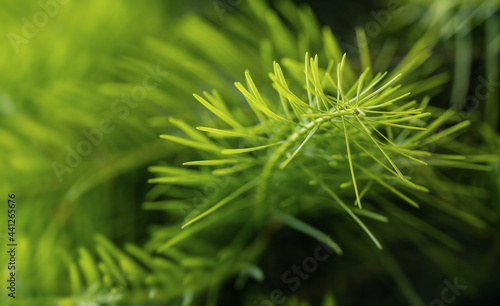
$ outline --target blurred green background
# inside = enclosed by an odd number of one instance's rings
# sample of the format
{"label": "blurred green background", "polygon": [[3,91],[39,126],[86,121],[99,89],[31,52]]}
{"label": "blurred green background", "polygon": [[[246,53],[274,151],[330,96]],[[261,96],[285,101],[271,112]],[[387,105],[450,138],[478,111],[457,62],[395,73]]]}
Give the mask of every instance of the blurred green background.
{"label": "blurred green background", "polygon": [[[96,257],[95,247],[107,243],[95,238],[97,233],[121,248],[128,242],[141,247],[153,238],[156,229],[172,222],[169,215],[145,209],[143,204],[164,191],[161,187],[148,184],[148,167],[160,163],[178,165],[194,153],[160,139],[158,135],[172,132],[171,115],[193,124],[206,119],[201,107],[191,95],[215,88],[226,98],[237,94],[232,82],[243,80],[245,69],[251,69],[256,82],[264,80],[272,68],[272,61],[284,58],[304,59],[298,43],[306,41],[312,54],[321,52],[321,40],[308,27],[330,26],[347,57],[357,68],[356,26],[366,30],[370,50],[382,61],[376,65],[394,68],[417,43],[433,53],[421,74],[412,76],[440,86],[432,90],[432,106],[457,110],[462,120],[472,120],[472,127],[456,141],[470,145],[471,153],[490,156],[490,172],[464,172],[460,170],[443,170],[448,177],[456,177],[456,188],[470,188],[466,193],[475,198],[467,209],[484,224],[481,228],[460,224],[444,215],[431,223],[463,246],[452,250],[448,246],[405,243],[401,225],[376,226],[380,237],[402,236],[387,249],[402,268],[395,268],[388,262],[367,259],[371,254],[343,256],[327,262],[318,275],[297,293],[298,299],[318,306],[325,292],[333,292],[339,305],[406,305],[405,295],[392,281],[390,275],[404,272],[425,305],[441,294],[444,279],[463,278],[469,288],[452,305],[495,305],[500,263],[499,221],[500,187],[500,139],[498,135],[500,20],[498,1],[427,1],[423,0],[355,1],[271,1],[186,1],[49,1],[2,1],[0,5],[0,167],[1,171],[0,190],[6,202],[8,194],[15,193],[17,202],[16,228],[18,281],[16,302],[20,305],[84,305],[79,296],[97,294],[98,290],[74,280],[79,260],[87,255]],[[302,241],[301,237],[284,230],[277,235],[273,245],[257,263],[267,275],[258,292],[268,292],[279,287],[282,271],[305,256],[303,250],[312,250],[314,241]],[[232,286],[231,281],[221,287],[219,305],[241,305],[243,294]],[[8,279],[5,245],[7,216],[1,213],[2,279]],[[160,299],[135,303],[141,305],[182,305],[179,300]],[[1,305],[15,305],[2,285]],[[317,24],[296,24],[295,20],[308,20],[309,16],[317,16]],[[80,158],[67,157],[80,149],[91,153]],[[275,16],[286,30],[274,27],[269,16]],[[138,104],[129,99],[138,95],[144,96]],[[425,223],[427,211],[415,216]],[[112,131],[104,132],[103,124],[112,125]],[[88,305],[114,304],[94,301]],[[150,290],[145,285],[142,289],[146,296]],[[319,215],[314,222],[325,223]],[[95,144],[85,135],[93,135]],[[106,288],[117,287],[111,282]]]}

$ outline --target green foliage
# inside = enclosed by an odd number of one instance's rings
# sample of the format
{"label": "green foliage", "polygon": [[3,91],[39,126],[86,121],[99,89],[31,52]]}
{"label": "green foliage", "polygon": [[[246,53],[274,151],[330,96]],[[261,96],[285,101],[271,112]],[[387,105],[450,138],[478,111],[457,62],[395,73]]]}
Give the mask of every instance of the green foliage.
{"label": "green foliage", "polygon": [[[485,27],[485,74],[490,82],[498,81],[498,12],[495,1],[479,3],[472,1],[409,1],[379,37],[372,37],[361,28],[342,36],[334,36],[330,27],[321,27],[310,8],[285,1],[266,2],[251,0],[225,12],[223,20],[209,4],[203,15],[182,13],[190,3],[126,1],[111,5],[95,1],[68,4],[16,55],[6,39],[0,43],[8,55],[0,59],[0,117],[0,143],[4,193],[17,192],[23,209],[18,230],[20,252],[19,303],[29,305],[197,305],[248,304],[269,298],[269,292],[284,285],[280,277],[292,263],[302,261],[318,243],[331,248],[332,256],[299,292],[286,292],[287,305],[346,305],[358,303],[366,287],[376,288],[378,281],[355,282],[356,271],[368,271],[383,284],[395,288],[389,304],[424,305],[433,293],[420,283],[458,275],[478,288],[499,279],[476,269],[480,264],[494,266],[498,248],[492,250],[480,241],[498,239],[500,139],[497,132],[498,89],[488,96],[480,118],[476,113],[467,119],[458,105],[468,93],[471,75],[474,29]],[[75,147],[84,137],[80,131],[96,129],[103,118],[110,118],[116,128],[59,183],[52,162],[64,162],[68,147]],[[20,30],[19,21],[40,9],[32,5],[2,4],[1,22],[7,32]],[[156,69],[161,80],[138,105],[114,103],[141,86],[149,69]],[[345,53],[344,37],[356,36],[358,57]],[[421,265],[426,274],[416,277],[411,265]],[[440,45],[454,48],[455,56],[450,65],[448,50]],[[373,292],[365,295],[371,301],[382,296]]]}

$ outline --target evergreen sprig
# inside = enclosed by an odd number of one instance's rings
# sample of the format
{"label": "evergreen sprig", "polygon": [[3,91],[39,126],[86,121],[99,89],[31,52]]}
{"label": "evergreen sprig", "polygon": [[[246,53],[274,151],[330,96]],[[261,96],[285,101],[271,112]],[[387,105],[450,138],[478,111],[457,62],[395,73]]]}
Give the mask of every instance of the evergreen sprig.
{"label": "evergreen sprig", "polygon": [[[368,79],[369,67],[357,79],[345,77],[346,64],[345,55],[335,69],[331,59],[326,69],[320,69],[318,57],[310,58],[306,55],[305,65],[300,68],[294,64],[293,68],[304,73],[304,91],[297,95],[291,90],[279,64],[274,62],[274,73],[270,73],[274,95],[260,93],[247,70],[245,74],[247,87],[238,82],[234,84],[245,98],[250,107],[255,125],[243,126],[231,112],[217,93],[204,93],[205,98],[195,94],[195,98],[219,119],[220,124],[229,128],[200,127],[192,128],[176,119],[171,119],[172,123],[189,135],[190,139],[163,134],[162,138],[206,152],[207,159],[184,162],[188,166],[199,166],[197,170],[185,170],[161,167],[155,167],[150,170],[160,175],[149,182],[201,187],[211,181],[213,176],[230,176],[240,187],[223,199],[216,199],[208,209],[190,215],[183,228],[213,214],[219,209],[243,197],[254,188],[255,198],[245,200],[253,202],[257,210],[269,212],[279,208],[280,202],[287,199],[269,195],[283,186],[309,186],[309,192],[316,193],[321,189],[326,193],[361,226],[379,248],[380,244],[373,234],[356,215],[361,207],[361,200],[376,185],[394,194],[412,206],[420,206],[400,190],[399,186],[421,192],[429,192],[426,187],[414,183],[397,166],[398,160],[406,159],[415,165],[428,165],[418,157],[432,157],[433,161],[462,159],[458,155],[434,155],[419,148],[426,143],[429,112],[423,112],[427,99],[418,105],[415,101],[404,101],[410,95],[405,86],[396,83],[400,75],[384,81],[387,72],[378,74]],[[359,209],[351,209],[338,194],[350,188],[355,194],[355,204]],[[467,122],[440,131],[441,135],[449,135],[467,126]],[[441,119],[430,124],[430,130],[438,129]],[[310,199],[308,205],[323,205]],[[299,201],[299,196],[287,204]]]}

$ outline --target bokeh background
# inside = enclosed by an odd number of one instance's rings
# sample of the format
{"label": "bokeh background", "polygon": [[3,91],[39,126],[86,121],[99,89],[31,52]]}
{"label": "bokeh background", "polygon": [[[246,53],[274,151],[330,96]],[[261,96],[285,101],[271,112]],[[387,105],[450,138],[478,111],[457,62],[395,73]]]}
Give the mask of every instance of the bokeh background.
{"label": "bokeh background", "polygon": [[[148,184],[150,166],[161,164],[179,165],[194,153],[162,139],[158,136],[176,130],[169,118],[173,116],[194,124],[204,119],[203,107],[193,99],[192,94],[215,88],[225,97],[237,94],[232,82],[244,80],[244,69],[251,69],[256,82],[266,79],[274,61],[286,57],[302,60],[302,51],[288,41],[308,41],[311,54],[320,49],[319,38],[314,36],[321,26],[329,26],[354,66],[359,65],[359,51],[356,45],[356,27],[365,28],[370,49],[379,61],[380,67],[394,68],[416,44],[423,44],[432,53],[419,89],[431,88],[432,106],[453,109],[465,120],[472,120],[471,128],[456,141],[468,144],[471,152],[486,159],[489,171],[473,169],[442,169],[446,176],[457,178],[454,188],[461,191],[467,214],[453,218],[434,209],[430,220],[428,211],[411,214],[400,212],[428,236],[440,236],[437,242],[429,243],[403,223],[373,225],[380,237],[386,238],[390,247],[383,251],[360,249],[327,262],[287,303],[320,305],[326,293],[332,292],[338,305],[427,305],[441,294],[447,280],[458,279],[468,287],[451,305],[495,305],[500,274],[499,210],[500,200],[500,138],[498,134],[500,19],[498,1],[449,0],[443,1],[409,0],[353,1],[220,1],[56,1],[39,1],[0,2],[0,195],[16,193],[17,282],[16,302],[8,297],[4,281],[0,301],[4,305],[190,305],[181,285],[171,296],[159,294],[154,298],[148,282],[135,285],[133,280],[122,282],[104,278],[97,289],[86,281],[101,277],[88,272],[93,261],[106,261],[106,253],[150,251],[164,226],[173,222],[169,214],[152,210],[151,202],[168,187]],[[256,262],[266,277],[263,281],[241,288],[234,286],[237,278],[229,278],[219,286],[217,305],[252,305],[248,296],[263,294],[282,287],[281,274],[315,247],[315,242],[284,229],[276,235],[271,246]],[[1,213],[2,280],[8,277],[5,240],[7,236],[7,213]],[[81,148],[91,152],[82,158],[68,157]],[[209,292],[193,299],[192,305],[203,305]],[[86,135],[93,135],[95,142],[88,148],[83,148],[82,141],[90,141]],[[321,224],[326,222],[321,216],[311,217],[311,223]],[[316,23],[296,23],[316,15]],[[286,30],[274,27],[274,17]],[[132,97],[144,93],[138,104]],[[345,233],[354,240],[356,233]]]}

